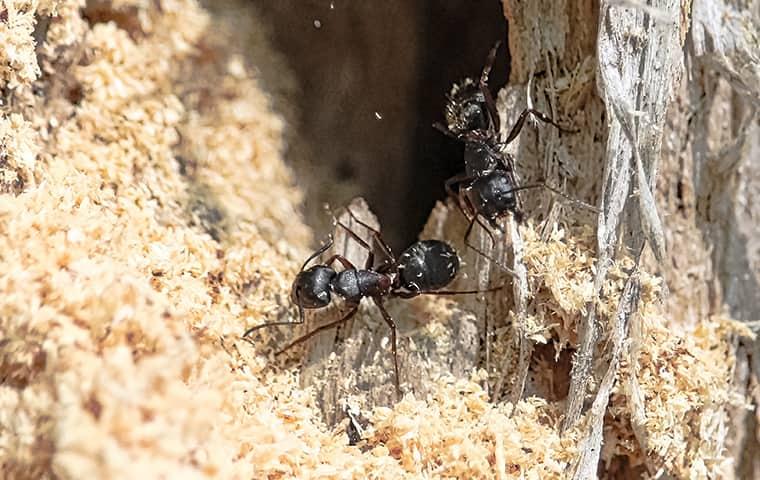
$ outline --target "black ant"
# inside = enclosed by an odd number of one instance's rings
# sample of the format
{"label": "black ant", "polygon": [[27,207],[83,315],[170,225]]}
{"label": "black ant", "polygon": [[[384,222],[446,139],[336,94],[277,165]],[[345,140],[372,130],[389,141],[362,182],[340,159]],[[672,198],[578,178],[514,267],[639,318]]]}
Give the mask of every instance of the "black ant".
{"label": "black ant", "polygon": [[[497,42],[490,52],[477,84],[469,78],[455,85],[447,98],[445,110],[447,126],[437,123],[433,126],[447,135],[465,143],[464,155],[465,171],[447,180],[445,186],[447,194],[455,200],[458,207],[469,221],[465,236],[465,242],[468,247],[480,251],[468,242],[475,222],[482,226],[494,243],[492,229],[504,233],[497,220],[511,212],[517,222],[521,222],[523,215],[518,205],[517,191],[542,187],[568,199],[566,195],[543,183],[539,184],[519,186],[514,173],[514,157],[501,150],[519,135],[528,116],[531,115],[565,132],[569,132],[546,115],[531,108],[524,110],[504,140],[500,139],[500,121],[495,102],[488,85],[488,80],[500,42]],[[487,221],[488,225],[484,224],[481,218]]]}
{"label": "black ant", "polygon": [[[384,299],[393,297],[412,298],[422,294],[437,295],[474,294],[497,290],[502,287],[485,290],[459,291],[442,291],[438,290],[451,283],[459,271],[460,263],[456,251],[447,243],[436,240],[424,240],[416,242],[409,247],[396,259],[379,231],[357,218],[349,208],[345,208],[352,219],[370,231],[384,258],[380,265],[375,266],[375,255],[371,246],[346,225],[336,220],[337,225],[343,229],[352,239],[369,252],[364,266],[361,270],[339,253],[332,256],[325,262],[306,268],[308,264],[328,250],[334,243],[331,235],[325,244],[308,258],[294,280],[290,298],[298,306],[299,316],[297,321],[272,322],[252,327],[243,334],[244,339],[260,328],[278,325],[295,325],[304,323],[304,309],[319,309],[330,305],[333,293],[340,297],[351,309],[340,318],[320,326],[298,338],[274,354],[279,355],[319,333],[348,321],[356,314],[362,298],[371,298],[378,308],[391,331],[392,352],[394,365],[396,395],[401,396],[397,350],[397,335],[395,322],[384,307]],[[332,265],[337,261],[343,266],[343,270],[337,272]]]}

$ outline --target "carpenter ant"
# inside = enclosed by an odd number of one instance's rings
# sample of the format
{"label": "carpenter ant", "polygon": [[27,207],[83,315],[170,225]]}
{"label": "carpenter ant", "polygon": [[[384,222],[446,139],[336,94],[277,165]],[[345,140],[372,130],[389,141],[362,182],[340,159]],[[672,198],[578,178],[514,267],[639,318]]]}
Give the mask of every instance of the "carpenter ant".
{"label": "carpenter ant", "polygon": [[[299,316],[297,321],[272,322],[252,327],[243,334],[245,339],[253,332],[261,328],[278,325],[294,325],[304,323],[304,309],[318,309],[330,305],[333,293],[341,298],[351,309],[340,318],[320,326],[298,338],[274,354],[278,355],[303,342],[320,332],[337,326],[347,321],[355,315],[363,298],[371,298],[378,308],[391,331],[391,338],[397,396],[401,396],[397,350],[397,335],[395,322],[384,307],[384,299],[393,297],[412,298],[422,294],[439,295],[474,294],[497,290],[501,287],[484,290],[460,291],[439,291],[454,280],[461,265],[456,251],[447,243],[436,240],[422,240],[411,245],[396,259],[378,231],[359,219],[347,208],[348,213],[354,221],[371,231],[373,240],[377,243],[384,258],[379,265],[375,267],[375,255],[370,245],[342,222],[335,221],[352,239],[369,252],[364,266],[361,270],[343,256],[338,254],[332,256],[325,262],[307,268],[308,264],[328,250],[334,243],[331,235],[328,242],[308,258],[294,280],[290,298],[298,306]],[[343,265],[343,270],[337,272],[333,266],[336,261]]]}
{"label": "carpenter ant", "polygon": [[500,42],[497,42],[490,52],[477,85],[471,78],[454,85],[448,97],[445,108],[446,126],[436,122],[433,126],[446,135],[465,143],[464,157],[465,171],[447,180],[445,184],[446,194],[454,199],[459,209],[470,222],[464,237],[468,247],[480,251],[468,241],[475,222],[482,226],[494,243],[493,229],[504,232],[497,220],[511,212],[518,223],[522,220],[523,214],[519,207],[516,191],[542,187],[568,199],[567,196],[544,183],[519,186],[514,171],[514,158],[501,150],[519,135],[529,114],[565,132],[569,132],[546,115],[531,108],[524,110],[504,140],[500,139],[500,121],[493,96],[488,86],[488,80]]}

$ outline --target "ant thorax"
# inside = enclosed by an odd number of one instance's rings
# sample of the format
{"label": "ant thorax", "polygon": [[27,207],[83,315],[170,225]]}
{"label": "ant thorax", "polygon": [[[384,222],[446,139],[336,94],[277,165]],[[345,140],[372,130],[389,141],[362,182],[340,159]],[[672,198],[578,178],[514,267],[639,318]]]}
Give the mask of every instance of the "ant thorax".
{"label": "ant thorax", "polygon": [[371,270],[363,270],[349,269],[339,272],[331,284],[332,291],[341,297],[347,302],[353,304],[358,304],[362,298],[369,297],[380,297],[388,295],[391,289],[392,279],[386,274],[379,273]]}
{"label": "ant thorax", "polygon": [[509,164],[505,155],[490,139],[484,138],[465,141],[464,157],[465,173],[473,177],[485,175],[492,172],[500,169],[505,170]]}

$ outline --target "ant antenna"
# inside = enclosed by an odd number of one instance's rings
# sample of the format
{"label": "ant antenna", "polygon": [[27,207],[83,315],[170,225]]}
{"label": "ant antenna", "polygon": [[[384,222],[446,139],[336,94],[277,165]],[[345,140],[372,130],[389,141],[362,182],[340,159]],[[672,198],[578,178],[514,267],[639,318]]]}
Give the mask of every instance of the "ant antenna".
{"label": "ant antenna", "polygon": [[[480,249],[473,245],[468,243],[467,246],[480,255],[496,265],[512,277],[516,277],[516,273],[510,268],[493,257],[484,252]],[[497,291],[504,286],[496,288]],[[492,290],[488,290],[484,290],[487,292]]]}
{"label": "ant antenna", "polygon": [[533,189],[538,188],[544,188],[555,194],[560,196],[564,198],[573,204],[591,211],[597,214],[601,214],[601,210],[594,206],[584,202],[578,200],[573,198],[553,187],[544,182],[544,183],[533,184],[516,187],[510,190],[510,192],[515,192],[523,190]]}

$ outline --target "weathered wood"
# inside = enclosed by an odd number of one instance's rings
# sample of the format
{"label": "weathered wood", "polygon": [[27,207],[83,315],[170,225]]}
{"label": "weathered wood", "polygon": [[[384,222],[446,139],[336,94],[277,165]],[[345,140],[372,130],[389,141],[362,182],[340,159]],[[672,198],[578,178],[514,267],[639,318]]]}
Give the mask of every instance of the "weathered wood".
{"label": "weathered wood", "polygon": [[[632,249],[638,239],[647,238],[655,255],[642,258],[648,270],[662,272],[671,295],[664,297],[674,324],[692,325],[728,310],[732,317],[749,321],[760,317],[760,227],[754,213],[760,196],[760,166],[750,160],[760,155],[760,139],[757,110],[760,97],[760,3],[729,0],[638,1],[563,2],[503,0],[505,13],[509,21],[513,82],[500,93],[500,110],[506,115],[525,104],[524,85],[535,75],[529,98],[561,121],[565,116],[579,131],[575,138],[544,133],[520,141],[517,169],[524,178],[546,178],[560,183],[569,195],[600,205],[603,211],[597,223],[599,259],[595,284],[598,291],[610,260],[622,244]],[[592,303],[581,329],[580,347],[576,355],[565,426],[574,424],[588,402],[589,378],[601,379],[596,359],[604,358],[597,337],[601,322]],[[726,443],[735,461],[737,478],[760,477],[757,431],[757,413],[736,407]],[[737,344],[736,390],[757,396],[760,343],[743,340]],[[632,423],[642,449],[646,451],[642,398],[637,397],[635,383],[629,387],[633,411]],[[528,191],[523,197],[534,211],[540,211],[541,196]],[[565,208],[563,215],[579,216]]]}
{"label": "weathered wood", "polygon": [[[694,0],[689,50],[693,55],[688,83],[681,91],[679,101],[693,103],[686,134],[682,136],[693,153],[675,179],[663,183],[661,190],[672,191],[675,182],[683,183],[692,203],[686,211],[687,221],[691,221],[703,246],[704,261],[696,279],[704,284],[705,297],[711,300],[708,306],[711,312],[719,313],[727,309],[734,318],[749,322],[760,318],[760,226],[757,220],[757,207],[760,197],[760,128],[757,121],[760,97],[760,3],[734,0]],[[730,411],[732,429],[727,432],[726,446],[735,463],[736,478],[760,478],[760,431],[758,427],[760,398],[760,340],[743,340],[737,346],[737,361],[734,380],[738,393],[748,395],[754,411],[738,406]],[[669,278],[678,278],[679,273],[673,269],[667,272]],[[676,216],[679,226],[684,221]]]}
{"label": "weathered wood", "polygon": [[640,297],[640,283],[637,265],[634,271],[630,275],[623,290],[615,317],[611,337],[611,346],[609,354],[609,363],[590,409],[590,414],[586,420],[587,436],[581,440],[580,454],[574,467],[573,479],[582,480],[593,478],[596,474],[602,446],[604,417],[607,411],[610,395],[615,384],[618,367],[623,352],[624,342],[628,336],[628,331],[632,316],[635,315]]}

